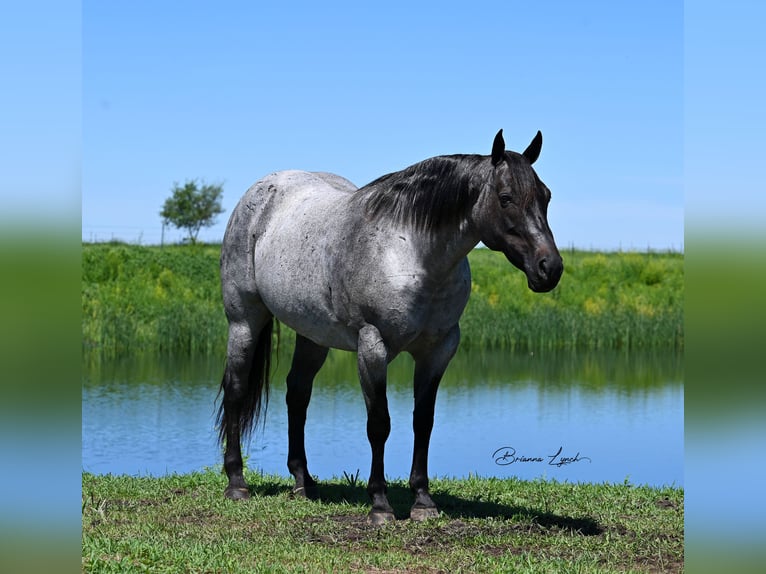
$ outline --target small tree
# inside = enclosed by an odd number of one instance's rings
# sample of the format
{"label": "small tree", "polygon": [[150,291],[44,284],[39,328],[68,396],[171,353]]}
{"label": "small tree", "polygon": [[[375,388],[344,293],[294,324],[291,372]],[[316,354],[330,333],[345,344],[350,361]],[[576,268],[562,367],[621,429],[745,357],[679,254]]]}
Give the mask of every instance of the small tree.
{"label": "small tree", "polygon": [[221,197],[223,192],[222,185],[210,185],[200,181],[199,188],[197,180],[187,180],[182,187],[174,183],[171,197],[167,198],[160,213],[164,223],[168,223],[179,229],[185,229],[188,233],[188,239],[192,244],[196,243],[198,234],[201,228],[211,226],[215,221],[216,216],[224,211],[221,205]]}

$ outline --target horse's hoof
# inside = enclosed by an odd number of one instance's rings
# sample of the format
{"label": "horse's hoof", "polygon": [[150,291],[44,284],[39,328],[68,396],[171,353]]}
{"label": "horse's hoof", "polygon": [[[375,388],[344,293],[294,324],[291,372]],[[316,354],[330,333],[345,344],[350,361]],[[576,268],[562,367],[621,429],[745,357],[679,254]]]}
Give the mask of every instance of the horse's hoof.
{"label": "horse's hoof", "polygon": [[379,526],[395,521],[395,515],[391,512],[376,510],[371,510],[367,517],[368,522],[376,526]]}
{"label": "horse's hoof", "polygon": [[240,500],[249,499],[250,497],[249,489],[242,487],[227,487],[224,492],[225,497],[231,500]]}
{"label": "horse's hoof", "polygon": [[295,487],[292,492],[295,498],[305,498],[309,500],[319,500],[319,493],[318,488],[315,484],[310,486],[300,487]]}
{"label": "horse's hoof", "polygon": [[433,518],[437,518],[439,515],[439,510],[435,507],[412,507],[411,509],[410,516],[411,520],[419,522],[429,519]]}

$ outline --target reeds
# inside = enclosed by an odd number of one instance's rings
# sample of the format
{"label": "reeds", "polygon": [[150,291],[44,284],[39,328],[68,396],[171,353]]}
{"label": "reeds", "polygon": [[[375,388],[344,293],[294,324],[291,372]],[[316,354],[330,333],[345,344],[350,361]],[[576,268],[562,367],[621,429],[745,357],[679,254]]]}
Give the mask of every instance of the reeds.
{"label": "reeds", "polygon": [[[469,255],[473,278],[472,295],[461,322],[463,347],[498,347],[519,350],[571,348],[586,349],[683,348],[683,255],[678,253],[601,253],[574,251],[564,252],[565,272],[557,289],[547,294],[534,294],[527,288],[524,274],[514,269],[501,254],[478,248]],[[105,356],[121,356],[148,349],[164,354],[225,354],[227,327],[221,300],[219,272],[220,245],[150,247],[119,244],[84,244],[82,254],[82,340],[84,350],[96,349]],[[292,334],[283,327],[281,344],[289,344]]]}
{"label": "reeds", "polygon": [[683,348],[683,256],[678,253],[603,253],[572,251],[565,252],[565,271],[560,283],[554,291],[544,294],[533,293],[527,288],[525,275],[513,270],[502,255],[485,249],[473,250],[469,257],[473,276],[472,295],[461,323],[464,345],[503,347],[522,350],[568,348],[604,349],[617,348]]}
{"label": "reeds", "polygon": [[154,350],[163,354],[220,354],[225,351],[226,323],[222,305],[218,267],[219,248],[207,246],[174,246],[161,248],[110,244],[83,245],[82,272],[82,339],[84,349],[97,348],[101,353],[110,356],[121,356],[141,350]]}

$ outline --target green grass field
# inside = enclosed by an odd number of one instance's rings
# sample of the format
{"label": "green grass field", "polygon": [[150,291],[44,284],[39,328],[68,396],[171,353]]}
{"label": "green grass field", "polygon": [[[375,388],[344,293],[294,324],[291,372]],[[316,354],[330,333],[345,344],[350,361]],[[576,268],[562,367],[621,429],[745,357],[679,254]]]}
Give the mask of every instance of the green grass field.
{"label": "green grass field", "polygon": [[[478,248],[469,255],[473,278],[472,295],[461,322],[463,347],[499,347],[515,349],[564,348],[589,349],[627,348],[684,348],[683,321],[683,255],[679,253],[605,253],[565,250],[565,271],[558,288],[547,294],[534,294],[527,288],[525,275],[511,266],[501,254]],[[224,353],[227,325],[222,308],[218,268],[220,245],[150,247],[120,244],[84,244],[82,248],[82,340],[85,351],[95,349],[107,356],[118,356],[142,350],[176,354]],[[289,338],[289,328],[281,332]]]}
{"label": "green grass field", "polygon": [[321,502],[291,498],[291,480],[250,473],[248,477],[254,497],[237,503],[223,498],[225,477],[213,470],[161,478],[82,475],[82,569],[86,572],[291,572],[444,573],[509,572],[538,573],[683,572],[684,491],[677,488],[655,488],[605,484],[599,485],[471,477],[463,480],[432,479],[432,493],[441,510],[440,517],[418,524],[407,518],[412,497],[404,481],[391,481],[388,494],[399,520],[382,528],[366,524],[368,504],[364,485],[345,478],[320,483]]}

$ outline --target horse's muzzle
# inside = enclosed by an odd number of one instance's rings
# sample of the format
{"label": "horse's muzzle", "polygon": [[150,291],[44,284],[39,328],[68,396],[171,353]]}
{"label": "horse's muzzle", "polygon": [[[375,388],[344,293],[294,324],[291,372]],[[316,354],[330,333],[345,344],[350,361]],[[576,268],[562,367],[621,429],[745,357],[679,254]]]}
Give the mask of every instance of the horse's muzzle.
{"label": "horse's muzzle", "polygon": [[529,287],[532,291],[541,293],[550,291],[556,287],[563,273],[564,266],[563,260],[558,252],[554,252],[542,256],[538,258],[532,269],[528,269],[526,273]]}

